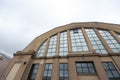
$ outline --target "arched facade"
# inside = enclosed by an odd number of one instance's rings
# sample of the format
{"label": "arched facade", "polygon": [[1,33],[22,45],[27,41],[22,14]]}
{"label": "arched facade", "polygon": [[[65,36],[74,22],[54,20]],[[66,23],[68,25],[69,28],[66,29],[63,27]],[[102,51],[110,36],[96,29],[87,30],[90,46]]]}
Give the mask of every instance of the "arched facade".
{"label": "arched facade", "polygon": [[10,64],[1,78],[3,80],[89,80],[87,79],[94,80],[120,80],[120,25],[96,22],[86,22],[82,23],[73,23],[66,25],[58,27],[43,34],[37,37],[22,51],[18,51],[14,56]]}

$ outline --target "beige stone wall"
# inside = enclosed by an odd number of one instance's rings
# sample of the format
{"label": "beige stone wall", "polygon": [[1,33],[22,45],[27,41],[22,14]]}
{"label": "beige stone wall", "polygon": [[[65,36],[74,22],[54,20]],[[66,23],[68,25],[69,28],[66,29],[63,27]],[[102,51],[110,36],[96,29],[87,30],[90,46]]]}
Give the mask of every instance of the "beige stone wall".
{"label": "beige stone wall", "polygon": [[[54,58],[48,59],[40,59],[34,60],[32,64],[39,63],[40,66],[39,67],[40,72],[39,70],[37,74],[36,80],[42,80],[42,76],[44,71],[44,65],[47,63],[52,63],[53,65],[53,71],[52,76],[53,76],[52,80],[59,80],[59,64],[62,63],[68,63],[69,69],[69,80],[89,80],[87,79],[92,80],[108,80],[107,76],[102,65],[102,62],[113,62],[114,65],[118,67],[118,72],[120,67],[118,62],[120,62],[120,59],[115,59],[119,61],[116,62],[112,57],[114,56],[101,56],[97,55],[89,56],[91,55],[83,56],[81,53],[81,56],[74,55],[74,56],[68,58],[68,57],[61,58],[57,57],[59,58],[56,58],[52,59]],[[76,66],[75,63],[77,62],[92,62],[94,63],[95,71],[96,69],[96,74],[77,74],[76,70]]]}
{"label": "beige stone wall", "polygon": [[15,63],[8,75],[6,79],[7,80],[14,80],[15,77],[21,65],[21,63]]}
{"label": "beige stone wall", "polygon": [[3,56],[0,58],[0,76],[1,76],[7,67],[10,61],[10,60]]}
{"label": "beige stone wall", "polygon": [[[105,41],[100,35],[97,30],[98,29],[106,29],[110,31],[110,32],[115,38],[118,42],[120,42],[120,38],[117,37],[119,36],[116,36],[115,32],[120,32],[120,25],[113,24],[109,24],[96,22],[89,22],[85,23],[74,23],[58,27],[42,35],[37,37],[22,51],[16,53],[10,64],[0,79],[1,80],[8,80],[11,76],[13,80],[27,80],[29,73],[31,69],[32,64],[36,64],[35,63],[39,64],[39,66],[38,71],[36,76],[36,80],[42,80],[42,76],[44,71],[44,67],[46,63],[52,63],[53,65],[52,80],[59,80],[59,64],[62,63],[68,63],[69,75],[69,80],[104,80],[108,80],[107,76],[103,67],[102,62],[113,62],[113,63],[116,67],[119,73],[120,71],[120,55],[118,54],[112,54],[112,52],[110,48],[106,43]],[[70,35],[69,30],[75,28],[82,28],[82,32],[83,32],[90,51],[88,52],[79,52],[73,53],[72,50],[71,46],[71,42],[72,41],[68,40],[68,46],[69,53],[68,55],[64,57],[60,57],[59,54],[59,40],[60,32],[66,30],[68,35],[69,40],[70,39]],[[108,53],[107,55],[96,54],[92,47],[84,28],[93,28],[103,44],[106,49],[107,49]],[[96,74],[92,75],[86,74],[88,75],[78,74],[77,75],[76,68],[76,62],[89,62],[89,61],[94,63]],[[49,58],[45,56],[47,53],[48,44],[51,36],[55,34],[57,34],[58,38],[57,46],[56,51],[56,55],[53,57],[49,57]],[[45,49],[44,56],[39,58],[35,58],[34,53],[35,55],[40,46],[47,38],[47,45]],[[16,66],[16,63],[20,63],[21,65],[17,66],[19,65]],[[12,72],[14,72],[13,76],[12,73]],[[15,68],[16,70],[16,71],[14,70]],[[20,66],[22,67],[19,67]]]}
{"label": "beige stone wall", "polygon": [[95,75],[89,76],[82,75],[77,77],[79,78],[77,79],[82,80],[99,80],[97,76],[93,76]]}

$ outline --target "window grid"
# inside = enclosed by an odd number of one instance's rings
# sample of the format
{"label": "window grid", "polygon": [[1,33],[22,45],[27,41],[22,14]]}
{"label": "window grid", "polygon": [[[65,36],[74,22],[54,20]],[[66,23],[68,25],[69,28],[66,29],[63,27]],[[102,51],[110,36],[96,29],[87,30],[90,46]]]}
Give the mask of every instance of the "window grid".
{"label": "window grid", "polygon": [[43,75],[42,80],[51,80],[52,74],[52,64],[46,64],[45,67]]}
{"label": "window grid", "polygon": [[59,68],[60,73],[59,76],[59,80],[69,80],[68,69],[68,64],[66,63],[61,63],[60,66],[60,70]]}
{"label": "window grid", "polygon": [[60,41],[59,54],[60,56],[64,56],[68,54],[68,45],[67,36],[67,32],[66,31],[61,33],[60,34]]}
{"label": "window grid", "polygon": [[94,66],[92,62],[77,62],[76,65],[76,69],[78,74],[84,73],[83,74],[85,73],[86,74],[95,74],[96,73],[95,70]]}
{"label": "window grid", "polygon": [[57,35],[56,35],[52,37],[51,38],[49,44],[48,53],[47,51],[47,56],[54,56],[56,52],[56,48],[57,40]]}
{"label": "window grid", "polygon": [[115,67],[112,62],[104,62],[101,64],[103,64],[105,71],[109,79],[110,80],[120,80],[120,75]]}
{"label": "window grid", "polygon": [[28,80],[35,80],[37,73],[39,65],[40,64],[33,64],[30,72],[28,78]]}
{"label": "window grid", "polygon": [[93,29],[85,29],[85,31],[86,31],[90,41],[91,41],[92,46],[96,52],[97,53],[103,54],[107,54],[107,52],[105,48],[101,42],[96,34]]}
{"label": "window grid", "polygon": [[41,46],[36,56],[36,57],[40,57],[44,55],[46,44],[47,41],[45,41]]}
{"label": "window grid", "polygon": [[118,53],[120,52],[120,44],[113,38],[115,37],[111,37],[113,36],[107,31],[103,30],[99,30],[99,32],[101,35],[105,40],[109,46],[112,50],[113,52]]}
{"label": "window grid", "polygon": [[73,52],[77,52],[88,51],[88,46],[87,45],[84,37],[81,29],[73,29],[75,30],[70,30],[70,35],[71,39],[72,47]]}

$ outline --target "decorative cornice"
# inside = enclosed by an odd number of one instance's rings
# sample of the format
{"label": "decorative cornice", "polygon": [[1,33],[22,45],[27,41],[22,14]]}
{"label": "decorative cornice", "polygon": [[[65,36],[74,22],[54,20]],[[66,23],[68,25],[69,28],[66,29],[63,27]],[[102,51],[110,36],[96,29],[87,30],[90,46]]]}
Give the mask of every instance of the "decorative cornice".
{"label": "decorative cornice", "polygon": [[115,54],[116,53],[113,53],[109,54],[70,54],[66,56],[57,56],[45,57],[37,57],[39,58],[33,57],[35,59],[48,59],[61,58],[65,58],[78,57],[92,57],[96,56],[101,57],[105,57],[116,56],[120,56],[120,54],[119,53]]}
{"label": "decorative cornice", "polygon": [[27,52],[21,51],[17,51],[14,55],[14,56],[27,55],[34,55],[35,53],[35,51],[33,50],[28,50]]}

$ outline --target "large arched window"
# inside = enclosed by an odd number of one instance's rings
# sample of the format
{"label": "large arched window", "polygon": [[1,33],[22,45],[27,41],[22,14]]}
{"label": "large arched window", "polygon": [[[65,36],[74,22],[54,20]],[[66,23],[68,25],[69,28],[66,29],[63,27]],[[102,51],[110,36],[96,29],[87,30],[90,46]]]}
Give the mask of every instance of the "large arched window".
{"label": "large arched window", "polygon": [[[71,54],[68,52],[76,53],[87,52],[89,51],[88,46],[91,47],[91,51],[96,52],[98,54],[111,54],[109,53],[108,53],[108,48],[106,48],[107,44],[111,50],[109,52],[111,51],[114,53],[119,53],[120,51],[120,43],[118,43],[116,39],[115,40],[114,35],[110,35],[112,34],[106,29],[107,30],[96,29],[96,30],[93,28],[83,28],[85,29],[77,28],[71,28],[73,29],[68,29],[68,31],[66,30],[59,32],[55,35],[51,36],[49,40],[48,38],[47,40],[43,42],[38,51],[36,55],[36,57],[48,56],[47,57],[58,55],[56,56],[65,56]],[[90,46],[88,41],[90,41],[91,45]],[[120,37],[120,36],[117,32],[116,34]],[[104,41],[106,41],[105,45],[104,42]],[[85,32],[83,31],[84,29],[85,31]],[[86,36],[86,37],[83,36],[87,35]],[[70,41],[72,42],[68,42],[69,41]],[[69,45],[67,44],[69,43]],[[57,40],[58,39],[60,40]]]}
{"label": "large arched window", "polygon": [[60,35],[60,40],[59,53],[60,56],[64,56],[68,54],[68,44],[67,35],[67,31],[63,32],[61,32]]}
{"label": "large arched window", "polygon": [[109,46],[112,50],[113,52],[118,53],[120,52],[120,45],[115,39],[108,31],[104,30],[99,30],[99,32],[101,35],[105,40]]}
{"label": "large arched window", "polygon": [[84,37],[81,29],[72,29],[74,30],[70,30],[70,34],[72,47],[72,51],[75,52],[79,52],[88,51],[88,47]]}
{"label": "large arched window", "polygon": [[36,57],[40,57],[44,55],[46,44],[47,41],[43,42],[43,43],[40,47],[37,54],[36,53]]}
{"label": "large arched window", "polygon": [[54,56],[56,52],[56,48],[57,40],[57,35],[55,35],[51,37],[50,40],[48,49],[47,56]]}
{"label": "large arched window", "polygon": [[100,40],[97,35],[94,31],[93,29],[85,29],[85,31],[86,31],[90,41],[91,41],[92,46],[96,52],[97,53],[104,54],[108,53],[107,52],[105,48]]}

